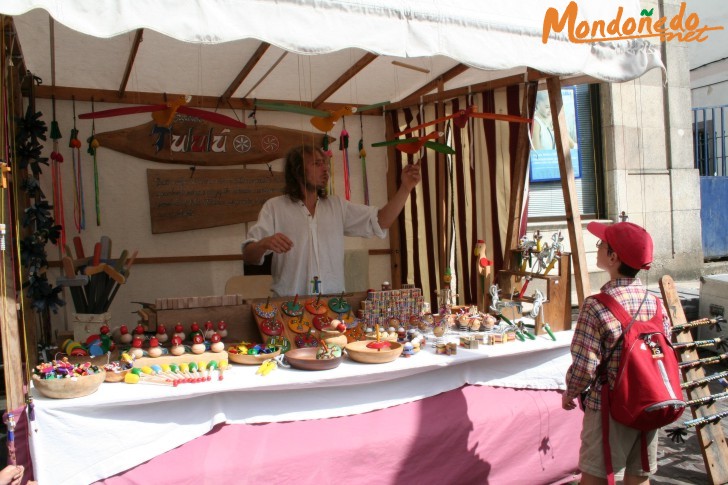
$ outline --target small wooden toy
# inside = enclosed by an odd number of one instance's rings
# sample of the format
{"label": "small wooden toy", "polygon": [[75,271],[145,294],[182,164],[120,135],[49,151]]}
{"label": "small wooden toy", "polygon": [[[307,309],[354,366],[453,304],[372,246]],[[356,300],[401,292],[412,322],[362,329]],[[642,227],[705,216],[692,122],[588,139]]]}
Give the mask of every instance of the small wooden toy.
{"label": "small wooden toy", "polygon": [[159,341],[157,337],[152,337],[149,342],[149,348],[147,351],[148,355],[155,358],[161,356],[163,352],[161,347],[159,345]]}
{"label": "small wooden toy", "polygon": [[129,351],[129,354],[136,358],[140,358],[144,355],[142,348],[143,341],[142,338],[134,337],[132,343],[132,347]]}
{"label": "small wooden toy", "polygon": [[157,326],[157,330],[156,337],[158,342],[160,343],[164,343],[168,341],[169,337],[166,330],[165,326],[162,324],[158,324]]}
{"label": "small wooden toy", "polygon": [[217,332],[220,336],[223,339],[227,337],[228,333],[227,326],[226,322],[222,320],[218,322],[217,327]]}
{"label": "small wooden toy", "polygon": [[183,355],[185,353],[185,349],[182,343],[182,339],[176,334],[171,341],[172,347],[171,345],[170,352],[171,354],[177,356]]}
{"label": "small wooden toy", "polygon": [[180,341],[184,341],[184,340],[186,336],[184,332],[184,328],[181,324],[177,324],[174,329],[175,331],[174,336],[179,337]]}
{"label": "small wooden toy", "polygon": [[192,353],[196,354],[200,354],[204,353],[206,349],[203,336],[198,333],[193,336],[193,344],[191,348]]}
{"label": "small wooden toy", "polygon": [[120,329],[120,333],[119,342],[123,344],[130,344],[132,341],[133,336],[129,333],[128,328],[126,325],[121,325]]}
{"label": "small wooden toy", "polygon": [[221,337],[218,333],[213,333],[210,338],[211,343],[210,345],[210,349],[211,351],[216,353],[220,352],[225,349],[224,348],[224,344]]}

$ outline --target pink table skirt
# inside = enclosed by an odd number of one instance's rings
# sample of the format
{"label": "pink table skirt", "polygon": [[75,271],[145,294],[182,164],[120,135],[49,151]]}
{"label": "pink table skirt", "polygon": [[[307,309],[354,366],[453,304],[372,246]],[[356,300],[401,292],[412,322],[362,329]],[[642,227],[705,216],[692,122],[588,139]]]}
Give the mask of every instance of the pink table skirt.
{"label": "pink table skirt", "polygon": [[110,485],[133,484],[258,484],[285,483],[306,484],[434,483],[551,484],[569,480],[576,474],[582,413],[577,410],[567,412],[561,409],[561,393],[556,391],[526,390],[468,385],[433,397],[364,414],[328,419],[252,425],[220,425],[205,435],[122,473],[97,483]]}

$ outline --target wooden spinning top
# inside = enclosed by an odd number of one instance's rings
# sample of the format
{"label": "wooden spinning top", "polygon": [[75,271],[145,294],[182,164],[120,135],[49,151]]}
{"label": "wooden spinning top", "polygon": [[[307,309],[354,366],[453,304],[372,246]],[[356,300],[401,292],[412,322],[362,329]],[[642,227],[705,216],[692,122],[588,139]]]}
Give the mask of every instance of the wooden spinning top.
{"label": "wooden spinning top", "polygon": [[303,307],[298,301],[298,294],[295,294],[294,300],[285,302],[282,306],[282,311],[288,316],[294,317],[298,317],[302,315],[303,311]]}
{"label": "wooden spinning top", "polygon": [[320,293],[316,299],[312,299],[307,302],[305,306],[306,311],[313,315],[320,315],[324,314],[328,311],[326,307],[320,300]]}
{"label": "wooden spinning top", "polygon": [[350,304],[344,299],[344,293],[342,292],[341,296],[337,298],[331,298],[328,303],[329,308],[334,312],[340,314],[346,313],[350,312],[351,308]]}
{"label": "wooden spinning top", "polygon": [[274,318],[277,311],[277,307],[270,303],[270,296],[266,300],[265,304],[256,304],[254,307],[255,312],[260,318],[268,320]]}
{"label": "wooden spinning top", "polygon": [[375,349],[380,352],[382,348],[387,348],[391,347],[390,342],[386,341],[382,341],[379,328],[379,324],[376,324],[375,327],[376,336],[376,340],[368,343],[367,348]]}

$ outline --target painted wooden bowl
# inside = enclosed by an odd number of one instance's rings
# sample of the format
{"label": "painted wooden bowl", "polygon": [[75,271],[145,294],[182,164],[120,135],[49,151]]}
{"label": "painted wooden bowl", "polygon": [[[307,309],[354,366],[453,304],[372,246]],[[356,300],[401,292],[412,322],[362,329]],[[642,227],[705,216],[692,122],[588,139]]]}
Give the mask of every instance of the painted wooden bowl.
{"label": "painted wooden bowl", "polygon": [[294,368],[304,370],[311,370],[315,371],[332,369],[339,366],[343,358],[343,356],[336,357],[331,359],[316,359],[317,348],[310,347],[304,348],[292,349],[285,354],[285,360]]}
{"label": "painted wooden bowl", "polygon": [[124,369],[126,370],[112,371],[106,371],[105,382],[115,383],[116,382],[123,382],[125,376],[131,369]]}
{"label": "painted wooden bowl", "polygon": [[280,347],[275,352],[264,354],[237,354],[228,352],[228,360],[233,363],[245,365],[258,365],[262,364],[265,360],[269,359],[274,358],[280,354]]}
{"label": "painted wooden bowl", "polygon": [[379,349],[366,347],[372,340],[366,341],[359,341],[348,343],[346,347],[346,351],[348,355],[352,360],[363,363],[377,364],[390,362],[396,360],[401,354],[403,350],[402,344],[395,342],[389,342],[391,346]]}
{"label": "painted wooden bowl", "polygon": [[65,379],[41,379],[35,375],[32,376],[33,385],[43,396],[56,399],[62,399],[82,397],[96,392],[106,377],[106,372],[102,370],[101,372],[91,375]]}

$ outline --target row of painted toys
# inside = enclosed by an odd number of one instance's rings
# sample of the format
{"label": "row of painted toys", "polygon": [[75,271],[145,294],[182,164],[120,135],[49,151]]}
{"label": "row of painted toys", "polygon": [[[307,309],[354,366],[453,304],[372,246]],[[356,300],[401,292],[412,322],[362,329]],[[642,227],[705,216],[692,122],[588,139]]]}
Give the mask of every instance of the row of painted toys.
{"label": "row of painted toys", "polygon": [[124,377],[124,382],[130,384],[135,384],[139,383],[146,384],[166,385],[176,387],[181,384],[209,382],[213,379],[213,375],[217,373],[217,380],[223,380],[224,372],[228,365],[227,360],[213,361],[207,362],[194,362],[175,364],[167,364],[138,367],[132,368]]}
{"label": "row of painted toys", "polygon": [[111,259],[111,240],[106,236],[102,236],[100,241],[95,244],[93,256],[86,257],[80,237],[76,236],[73,240],[77,259],[73,259],[70,247],[65,246],[62,261],[62,276],[57,279],[57,284],[69,288],[75,311],[79,314],[101,314],[107,312],[120,287],[128,280],[130,269],[136,259],[137,250],[130,255],[127,250],[123,250],[117,259]]}
{"label": "row of painted toys", "polygon": [[[85,342],[79,342],[68,339],[61,344],[61,351],[71,356],[87,356],[96,357],[114,350],[118,347],[122,350],[132,352],[135,357],[156,357],[169,354],[178,356],[187,353],[200,354],[207,351],[220,352],[224,349],[223,339],[227,336],[227,324],[223,321],[218,321],[216,330],[211,320],[204,324],[204,331],[196,322],[191,325],[189,334],[185,335],[184,328],[181,324],[176,325],[171,340],[164,325],[158,323],[155,335],[150,336],[144,326],[140,323],[130,333],[127,325],[121,325],[118,329],[118,334],[110,329],[109,325],[102,325],[99,330],[99,334],[90,335]],[[189,337],[189,345],[185,344]]]}
{"label": "row of painted toys", "polygon": [[224,370],[229,366],[226,359],[206,361],[196,361],[173,363],[155,364],[138,367],[134,367],[135,357],[130,353],[122,353],[119,361],[110,362],[103,366],[107,374],[106,382],[119,382],[123,381],[130,384],[135,384],[139,383],[168,385],[176,387],[180,384],[189,383],[198,383],[211,381],[215,372],[218,380],[223,380]]}

